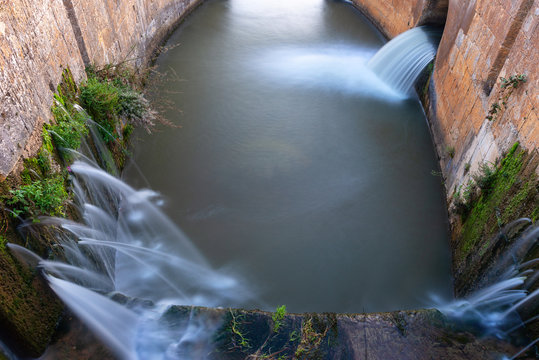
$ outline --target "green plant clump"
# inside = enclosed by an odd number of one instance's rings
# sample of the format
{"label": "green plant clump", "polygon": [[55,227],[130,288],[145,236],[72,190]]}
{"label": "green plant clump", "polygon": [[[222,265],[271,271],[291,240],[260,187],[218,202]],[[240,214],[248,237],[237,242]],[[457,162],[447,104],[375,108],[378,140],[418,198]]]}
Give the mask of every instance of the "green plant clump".
{"label": "green plant clump", "polygon": [[273,324],[273,331],[277,333],[282,325],[284,317],[287,313],[285,304],[277,308],[275,312],[272,316]]}
{"label": "green plant clump", "polygon": [[517,88],[521,83],[525,83],[527,80],[527,76],[524,74],[517,74],[509,76],[509,78],[500,77],[501,82],[500,87],[503,89],[510,87]]}
{"label": "green plant clump", "polygon": [[[53,119],[50,124],[45,126],[43,133],[43,143],[42,150],[51,154],[54,152],[52,141],[57,149],[72,149],[76,150],[81,146],[81,141],[88,133],[88,129],[86,123],[86,116],[82,110],[78,107],[77,101],[79,94],[79,90],[74,81],[70,69],[65,69],[62,74],[62,81],[57,88],[57,92],[54,96],[54,104],[51,108]],[[62,153],[65,157],[70,158],[66,153]]]}
{"label": "green plant clump", "polygon": [[453,146],[448,146],[450,145],[446,146],[445,150],[448,155],[451,159],[454,158],[455,154],[455,147]]}
{"label": "green plant clump", "polygon": [[515,89],[516,89],[523,83],[527,82],[527,75],[523,74],[515,74],[508,77],[509,78],[500,77],[500,93],[497,99],[491,106],[486,117],[489,121],[493,121],[497,119],[500,115],[503,109],[507,109],[507,103],[509,98]]}
{"label": "green plant clump", "polygon": [[[468,184],[462,196],[458,190],[455,196],[459,198],[465,205],[460,212],[463,224],[457,256],[462,259],[472,250],[481,239],[490,238],[505,223],[515,219],[511,218],[518,215],[516,210],[528,197],[532,186],[530,181],[522,182],[520,178],[520,174],[523,164],[524,151],[519,147],[519,143],[515,143],[507,154],[497,166],[482,165],[480,174],[473,176],[474,181]],[[477,188],[481,189],[479,194]]]}
{"label": "green plant clump", "polygon": [[65,188],[63,176],[57,175],[54,177],[34,181],[28,185],[24,185],[17,189],[10,190],[12,197],[7,201],[8,205],[13,205],[13,212],[17,215],[26,214],[34,217],[41,215],[65,216],[64,205],[68,197],[68,194]]}
{"label": "green plant clump", "polygon": [[66,104],[60,96],[55,95],[57,102],[51,109],[54,117],[55,123],[48,126],[46,129],[53,137],[55,143],[59,148],[72,149],[76,150],[80,147],[82,138],[88,134],[88,129],[86,125],[86,119],[83,113],[77,110],[72,106]]}
{"label": "green plant clump", "polygon": [[118,67],[116,71],[112,72],[109,67],[98,70],[94,67],[87,68],[88,80],[81,88],[80,98],[81,104],[92,118],[100,125],[100,132],[104,139],[108,143],[119,140],[130,134],[134,126],[143,127],[149,130],[154,124],[158,114],[151,109],[150,103],[144,96],[142,92],[138,91],[133,83],[131,72]]}

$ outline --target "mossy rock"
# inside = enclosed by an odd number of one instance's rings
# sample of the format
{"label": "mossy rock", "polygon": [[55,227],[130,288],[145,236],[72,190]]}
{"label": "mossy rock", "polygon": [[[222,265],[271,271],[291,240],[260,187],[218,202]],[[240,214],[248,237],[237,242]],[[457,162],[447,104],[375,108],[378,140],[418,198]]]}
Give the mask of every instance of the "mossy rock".
{"label": "mossy rock", "polygon": [[468,205],[468,210],[456,223],[453,227],[451,243],[456,295],[463,296],[476,289],[487,268],[495,262],[511,244],[524,228],[517,223],[515,226],[506,226],[521,218],[530,218],[535,224],[537,220],[539,197],[539,182],[536,171],[539,164],[539,155],[537,150],[526,151],[517,142],[500,161],[495,165],[488,191],[484,191]]}
{"label": "mossy rock", "polygon": [[63,308],[61,302],[57,299],[43,279],[33,271],[18,262],[4,245],[0,249],[0,322],[2,326],[0,330],[0,336],[8,342],[12,348],[18,355],[26,357],[37,357],[44,351],[51,338]]}

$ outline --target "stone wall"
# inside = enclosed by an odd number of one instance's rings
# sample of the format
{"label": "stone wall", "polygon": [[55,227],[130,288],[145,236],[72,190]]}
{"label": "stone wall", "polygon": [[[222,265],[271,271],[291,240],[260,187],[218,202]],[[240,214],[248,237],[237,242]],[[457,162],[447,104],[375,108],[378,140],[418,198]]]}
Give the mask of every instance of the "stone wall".
{"label": "stone wall", "polygon": [[[483,162],[494,162],[518,140],[526,150],[536,151],[539,138],[538,112],[539,108],[539,77],[537,64],[539,60],[539,0],[515,0],[511,1],[495,0],[451,0],[445,29],[436,60],[430,97],[431,101],[429,111],[434,140],[441,158],[440,162],[446,181],[448,198],[458,186],[467,182],[471,174],[475,173]],[[528,80],[512,92],[500,88],[500,77],[508,77],[517,74],[525,74]],[[500,107],[490,120],[486,118],[496,102]]]}
{"label": "stone wall", "polygon": [[443,24],[446,16],[448,4],[448,0],[385,0],[381,1],[363,0],[352,0],[352,2],[368,16],[372,21],[387,38],[392,38],[403,32],[416,26],[428,24]]}
{"label": "stone wall", "polygon": [[[440,159],[441,168],[445,178],[448,200],[459,185],[467,182],[471,174],[475,173],[482,163],[495,161],[517,141],[528,150],[535,151],[539,138],[538,113],[539,97],[538,93],[539,77],[537,73],[539,57],[539,2],[535,0],[452,0],[448,1],[424,0],[387,0],[381,1],[353,0],[378,26],[385,35],[391,38],[415,26],[426,24],[446,24],[436,60],[427,109],[435,143]],[[516,74],[525,74],[528,80],[514,91],[501,90],[499,77],[508,77]],[[491,120],[486,119],[495,102],[501,107]]]}
{"label": "stone wall", "polygon": [[[452,256],[455,293],[462,296],[481,285],[486,272],[508,249],[511,237],[523,229],[510,226],[518,218],[531,218],[537,221],[539,158],[537,147],[539,140],[538,110],[539,106],[539,35],[539,0],[449,0],[445,27],[427,92],[421,91],[435,146],[439,157],[450,211]],[[414,26],[427,22],[429,9],[442,8],[440,3],[425,4],[422,0],[399,1],[387,0],[380,1],[354,0],[379,26],[390,38]],[[484,163],[491,167],[503,158],[505,162],[498,166],[491,185],[498,187],[478,194],[477,187],[469,186],[469,182],[480,173]],[[526,82],[520,82],[516,88],[502,88],[500,78],[509,78],[516,75],[526,75]],[[520,144],[515,153],[508,159],[516,141]],[[509,172],[508,167],[512,160],[515,167]],[[496,236],[502,230],[505,236]]]}
{"label": "stone wall", "polygon": [[201,0],[96,0],[92,1],[76,0],[0,0],[0,180],[6,177],[18,164],[21,156],[30,156],[40,147],[41,125],[49,119],[54,90],[61,78],[62,69],[69,66],[77,82],[85,78],[84,67],[90,63],[100,64],[113,63],[131,59],[138,65],[147,62],[159,43],[184,15],[197,5]]}

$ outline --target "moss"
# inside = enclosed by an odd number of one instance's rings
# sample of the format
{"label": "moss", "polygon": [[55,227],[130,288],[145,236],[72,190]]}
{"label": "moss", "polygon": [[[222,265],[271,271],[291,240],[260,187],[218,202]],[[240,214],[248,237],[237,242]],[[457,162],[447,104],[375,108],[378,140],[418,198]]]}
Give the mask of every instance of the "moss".
{"label": "moss", "polygon": [[430,83],[430,79],[431,79],[434,67],[434,61],[428,64],[424,71],[424,73],[425,81],[424,79],[425,85],[423,86],[422,93],[422,97],[426,97],[428,93]]}
{"label": "moss", "polygon": [[480,245],[480,251],[485,252],[488,247],[490,238],[494,235],[506,224],[520,217],[527,216],[534,217],[533,209],[529,208],[528,204],[536,202],[537,194],[535,187],[537,177],[534,171],[527,171],[525,164],[530,157],[519,145],[519,143],[515,143],[498,165],[491,168],[485,165],[488,171],[482,170],[481,175],[474,175],[475,184],[481,189],[480,195],[466,204],[469,211],[463,214],[462,226],[455,254],[457,263],[463,261],[471,251]]}
{"label": "moss", "polygon": [[502,218],[505,223],[509,222],[510,220],[514,218],[517,211],[522,205],[528,197],[531,189],[533,185],[532,186],[532,181],[528,181],[520,190],[510,201],[507,207],[505,209]]}
{"label": "moss", "polygon": [[6,251],[6,245],[8,241],[6,236],[2,235],[0,235],[0,252],[5,253]]}
{"label": "moss", "polygon": [[[62,81],[58,86],[54,104],[51,109],[53,116],[50,124],[43,125],[42,134],[42,145],[36,155],[24,160],[24,168],[20,174],[12,174],[0,184],[0,325],[0,336],[5,339],[25,357],[39,357],[51,337],[63,307],[42,279],[15,260],[5,245],[9,242],[25,246],[43,257],[50,256],[54,249],[52,232],[45,227],[40,227],[39,234],[23,238],[15,230],[21,220],[9,215],[8,207],[12,214],[35,219],[41,215],[64,216],[67,212],[66,204],[69,198],[67,173],[60,165],[68,165],[73,160],[69,153],[61,150],[66,149],[79,149],[83,138],[88,137],[87,114],[80,109],[82,91],[74,80],[70,70],[66,69],[62,74]],[[98,82],[101,90],[106,89],[112,94],[117,93],[117,105],[114,99],[102,109],[104,113],[92,112],[96,119],[115,120],[110,127],[115,140],[109,144],[113,159],[120,168],[125,158],[128,137],[137,121],[124,123],[149,111],[148,103],[143,98],[140,92],[129,86],[129,78],[120,78],[113,80],[95,79],[90,75],[89,83]],[[88,96],[84,98],[87,103],[103,99],[91,100]],[[82,88],[87,91],[87,84],[83,84]]]}
{"label": "moss", "polygon": [[[22,355],[35,357],[43,352],[51,337],[62,309],[60,302],[54,297],[46,284],[32,271],[21,265],[12,258],[9,251],[0,249],[0,295],[0,323],[2,323],[1,335],[9,341]],[[4,239],[8,240],[7,236],[3,235]]]}

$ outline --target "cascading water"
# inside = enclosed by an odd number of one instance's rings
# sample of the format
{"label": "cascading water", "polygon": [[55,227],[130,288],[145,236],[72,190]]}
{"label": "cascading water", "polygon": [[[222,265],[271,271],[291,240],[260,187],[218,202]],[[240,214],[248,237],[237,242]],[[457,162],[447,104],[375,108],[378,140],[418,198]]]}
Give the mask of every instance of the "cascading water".
{"label": "cascading water", "polygon": [[[25,224],[28,231],[42,226],[55,226],[59,244],[62,248],[66,262],[39,259],[20,246],[10,245],[10,249],[32,264],[39,264],[52,288],[71,309],[121,359],[177,359],[202,358],[187,349],[197,341],[202,348],[209,343],[215,329],[200,321],[192,321],[179,332],[170,332],[157,321],[169,304],[181,304],[215,306],[240,306],[254,295],[237,274],[214,270],[185,235],[164,215],[159,207],[160,199],[155,192],[148,190],[136,190],[98,167],[97,163],[110,170],[107,151],[96,141],[98,151],[105,160],[84,159],[80,154],[72,153],[73,157],[80,158],[71,167],[73,188],[83,221],[79,223],[59,218],[41,218],[39,224]],[[319,52],[278,51],[276,57],[295,61],[285,61],[275,70],[292,82],[327,87],[329,75],[332,80],[330,85],[345,93],[366,94],[371,90],[372,73],[361,75],[364,68],[356,72],[350,71],[365,54],[360,52],[354,56],[344,56],[350,49],[337,47]],[[430,29],[418,28],[408,32],[390,42],[371,59],[369,67],[401,93],[408,94],[419,73],[434,57],[438,35]],[[513,326],[514,310],[536,295],[527,298],[525,290],[513,288],[525,284],[519,272],[467,300],[440,307],[447,315],[455,318],[474,313],[486,326],[509,331],[508,327]],[[153,305],[124,306],[109,298],[120,292],[128,297],[152,300]],[[376,83],[375,91],[380,97],[389,95],[384,86]],[[491,314],[496,314],[496,323],[491,320]],[[510,325],[499,326],[506,323],[507,319],[511,319]],[[354,82],[352,75],[359,75]],[[343,86],[345,80],[350,82]]]}
{"label": "cascading water", "polygon": [[[55,226],[58,240],[67,262],[43,260],[21,246],[10,244],[9,248],[26,262],[41,267],[51,287],[73,312],[88,325],[90,329],[122,359],[151,358],[161,358],[169,346],[177,346],[178,335],[173,338],[159,327],[156,321],[167,305],[180,304],[211,306],[237,306],[253,295],[237,276],[212,269],[203,257],[185,236],[161,211],[154,202],[156,194],[148,190],[136,191],[120,180],[95,166],[81,161],[75,161],[70,167],[73,177],[73,186],[83,222],[79,223],[61,218],[41,218],[39,224],[27,224],[22,227],[30,227]],[[116,292],[130,297],[151,300],[154,304],[150,310],[143,308],[128,309],[103,295]],[[146,344],[155,351],[148,353],[148,349],[140,344]],[[211,333],[213,329],[197,329],[202,332]],[[150,345],[147,340],[136,340],[141,338],[154,340]]]}
{"label": "cascading water", "polygon": [[368,67],[395,90],[403,94],[411,95],[414,92],[413,85],[423,70],[435,57],[442,32],[438,29],[426,26],[422,26],[407,31],[397,36],[380,49],[368,62]]}
{"label": "cascading water", "polygon": [[[443,303],[438,299],[434,299],[438,309],[456,323],[474,327],[481,335],[492,336],[502,339],[509,339],[515,331],[521,329],[527,324],[538,320],[539,290],[537,283],[539,276],[537,266],[539,259],[535,259],[523,262],[522,259],[538,244],[539,236],[539,226],[533,225],[530,219],[522,218],[506,226],[498,236],[505,236],[505,231],[516,224],[527,223],[529,225],[487,271],[482,282],[484,287],[465,298]],[[515,358],[534,344],[539,340],[535,339],[519,353],[510,358]]]}

